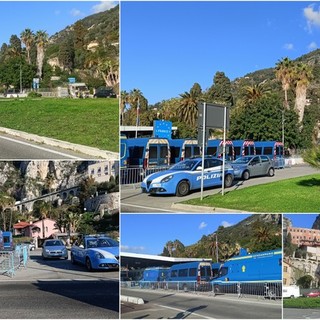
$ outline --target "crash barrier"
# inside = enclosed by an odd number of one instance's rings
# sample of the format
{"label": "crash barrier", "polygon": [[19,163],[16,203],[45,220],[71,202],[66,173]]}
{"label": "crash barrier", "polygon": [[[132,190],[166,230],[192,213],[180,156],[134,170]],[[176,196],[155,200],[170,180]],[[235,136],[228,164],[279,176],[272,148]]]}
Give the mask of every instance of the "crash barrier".
{"label": "crash barrier", "polygon": [[282,157],[276,157],[273,161],[275,169],[281,169],[285,168],[285,159]]}
{"label": "crash barrier", "polygon": [[282,281],[270,282],[221,282],[217,283],[207,282],[202,282],[184,281],[180,282],[168,281],[153,282],[145,281],[122,281],[121,284],[124,287],[128,287],[140,289],[165,290],[172,290],[178,292],[188,292],[192,293],[203,292],[212,295],[237,295],[239,298],[249,296],[261,297],[267,299],[280,299],[282,296]]}
{"label": "crash barrier", "polygon": [[28,246],[24,245],[17,245],[15,249],[11,251],[0,251],[0,275],[3,274],[13,277],[15,274],[15,272],[18,268],[22,267],[26,267],[28,259],[29,259],[29,250]]}
{"label": "crash barrier", "polygon": [[168,170],[169,166],[165,166],[161,167],[151,168],[146,169],[142,168],[125,168],[127,169],[122,168],[120,171],[121,183],[122,185],[138,183],[142,182],[145,177],[153,173],[162,171],[167,170]]}

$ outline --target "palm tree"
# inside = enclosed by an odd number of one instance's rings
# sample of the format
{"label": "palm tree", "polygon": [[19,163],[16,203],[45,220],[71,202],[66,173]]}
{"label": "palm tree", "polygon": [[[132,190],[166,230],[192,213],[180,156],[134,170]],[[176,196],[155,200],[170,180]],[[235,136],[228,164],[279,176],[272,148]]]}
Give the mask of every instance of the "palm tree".
{"label": "palm tree", "polygon": [[11,210],[11,214],[12,214],[12,210],[15,202],[14,198],[11,197],[3,193],[1,193],[0,196],[0,209],[2,218],[3,226],[3,230],[5,231],[7,230],[6,225],[7,227],[6,220],[6,210],[9,209]]}
{"label": "palm tree", "polygon": [[32,30],[27,28],[20,34],[21,40],[24,44],[26,48],[27,56],[28,65],[29,64],[31,64],[31,60],[30,53],[32,45],[35,39],[35,36]]}
{"label": "palm tree", "polygon": [[44,48],[46,44],[48,41],[48,35],[45,31],[39,30],[41,31],[37,31],[35,36],[35,40],[37,48],[37,74],[39,77],[40,79],[42,76],[42,72],[44,57]]}
{"label": "palm tree", "polygon": [[299,118],[299,123],[301,123],[303,119],[304,114],[304,110],[306,105],[307,88],[310,82],[313,77],[312,70],[311,66],[306,64],[300,63],[299,63],[295,66],[294,73],[295,77],[294,79],[296,92],[295,105],[295,109],[298,114]]}
{"label": "palm tree", "polygon": [[264,84],[264,82],[258,84],[254,84],[251,86],[246,86],[244,89],[245,92],[244,93],[243,102],[247,105],[253,104],[258,100],[263,97],[270,92],[270,89],[266,88]]}
{"label": "palm tree", "polygon": [[284,107],[289,110],[288,102],[288,98],[287,93],[290,86],[292,82],[293,76],[293,72],[294,68],[293,61],[286,57],[281,60],[280,59],[276,65],[276,69],[275,74],[276,72],[276,77],[282,84],[282,89],[284,90],[285,96],[284,103]]}
{"label": "palm tree", "polygon": [[315,168],[320,169],[320,147],[318,146],[316,146],[306,151],[305,152],[303,156],[303,160]]}
{"label": "palm tree", "polygon": [[180,103],[180,107],[178,111],[181,120],[192,127],[195,127],[196,125],[197,120],[198,116],[197,97],[192,93],[194,92],[186,92],[182,94],[180,94],[181,98]]}

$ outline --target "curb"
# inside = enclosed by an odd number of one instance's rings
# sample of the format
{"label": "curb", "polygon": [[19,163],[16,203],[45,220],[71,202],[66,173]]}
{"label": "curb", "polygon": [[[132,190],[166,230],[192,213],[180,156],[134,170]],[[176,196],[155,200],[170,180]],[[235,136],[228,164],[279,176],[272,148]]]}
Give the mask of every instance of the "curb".
{"label": "curb", "polygon": [[137,304],[144,304],[144,300],[141,298],[134,297],[121,295],[121,302],[125,302]]}
{"label": "curb", "polygon": [[253,213],[251,212],[241,211],[233,209],[218,208],[214,207],[201,206],[191,205],[179,203],[173,203],[171,206],[171,208],[180,210],[183,212],[186,210],[201,213]]}
{"label": "curb", "polygon": [[40,135],[31,134],[17,130],[7,128],[3,127],[0,127],[0,132],[2,132],[13,136],[20,137],[27,140],[36,142],[38,143],[52,146],[70,150],[101,158],[108,160],[119,160],[119,154],[115,152],[105,150],[101,150],[97,148],[76,144],[71,143],[63,141],[56,139],[39,136]]}

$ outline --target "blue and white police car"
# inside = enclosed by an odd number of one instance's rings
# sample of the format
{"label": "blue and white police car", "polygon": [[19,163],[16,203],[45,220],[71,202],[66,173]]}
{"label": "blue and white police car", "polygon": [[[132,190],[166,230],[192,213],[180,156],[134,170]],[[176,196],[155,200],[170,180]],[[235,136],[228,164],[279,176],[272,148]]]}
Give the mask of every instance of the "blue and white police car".
{"label": "blue and white police car", "polygon": [[[141,184],[142,192],[153,194],[174,194],[178,196],[185,196],[192,190],[201,188],[202,170],[202,158],[200,157],[186,159],[176,164],[168,170],[152,174],[146,177]],[[205,157],[204,162],[204,167],[203,184],[204,188],[222,185],[222,167],[223,163],[222,160],[214,157]],[[226,163],[225,166],[225,187],[229,187],[232,186],[234,178],[234,172],[232,167]]]}

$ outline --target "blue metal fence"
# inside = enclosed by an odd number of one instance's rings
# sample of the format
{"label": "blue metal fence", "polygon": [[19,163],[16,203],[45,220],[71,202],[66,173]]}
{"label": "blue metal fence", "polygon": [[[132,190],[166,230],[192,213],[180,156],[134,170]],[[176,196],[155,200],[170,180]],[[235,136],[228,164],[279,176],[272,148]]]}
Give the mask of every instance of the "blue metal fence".
{"label": "blue metal fence", "polygon": [[29,257],[29,251],[28,246],[24,245],[17,245],[15,249],[16,250],[8,251],[0,251],[0,275],[7,275],[11,277],[15,275],[16,270],[21,267],[26,267]]}

